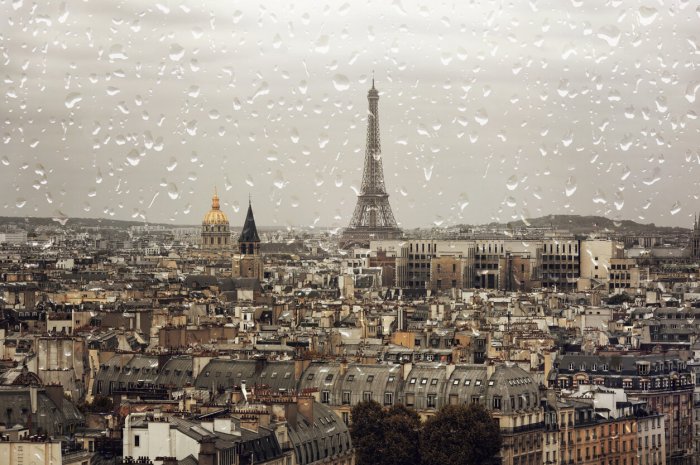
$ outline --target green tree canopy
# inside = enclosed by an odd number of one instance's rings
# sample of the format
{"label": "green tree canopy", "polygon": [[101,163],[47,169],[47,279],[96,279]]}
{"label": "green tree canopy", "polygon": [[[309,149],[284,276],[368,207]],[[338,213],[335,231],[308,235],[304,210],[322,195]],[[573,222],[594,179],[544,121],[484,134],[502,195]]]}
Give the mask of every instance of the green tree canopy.
{"label": "green tree canopy", "polygon": [[352,410],[352,422],[350,430],[354,446],[356,450],[356,465],[408,465],[421,463],[420,448],[420,439],[421,423],[419,415],[414,410],[401,405],[396,405],[387,410],[375,401],[358,403]]}
{"label": "green tree canopy", "polygon": [[620,293],[612,296],[607,299],[607,304],[610,305],[620,305],[625,302],[634,302],[634,298],[625,293]]}
{"label": "green tree canopy", "polygon": [[356,404],[352,409],[350,430],[351,436],[356,452],[356,465],[368,465],[377,463],[377,458],[381,457],[381,453],[384,445],[384,421],[386,417],[386,413],[381,405],[374,401],[367,401]]}
{"label": "green tree canopy", "polygon": [[416,411],[402,405],[394,405],[386,412],[384,433],[385,452],[381,462],[384,465],[396,465],[421,464],[420,445],[421,420]]}
{"label": "green tree canopy", "polygon": [[445,465],[479,465],[495,463],[495,458],[501,448],[502,440],[498,423],[492,418],[490,414],[483,406],[477,404],[467,405],[448,405],[442,408],[435,416],[428,419],[423,428],[421,440],[421,450],[422,460],[425,465],[438,463]]}

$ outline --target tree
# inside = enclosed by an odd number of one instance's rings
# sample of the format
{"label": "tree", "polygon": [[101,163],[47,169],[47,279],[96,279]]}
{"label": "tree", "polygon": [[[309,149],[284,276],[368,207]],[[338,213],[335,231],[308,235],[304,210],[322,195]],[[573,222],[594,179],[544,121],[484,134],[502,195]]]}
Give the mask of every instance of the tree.
{"label": "tree", "polygon": [[625,293],[618,293],[620,294],[615,294],[607,299],[607,304],[610,305],[621,305],[622,303],[629,302],[633,302],[634,298]]}
{"label": "tree", "polygon": [[355,405],[352,409],[350,430],[351,436],[356,453],[356,465],[369,465],[377,463],[377,459],[383,453],[384,439],[384,421],[386,417],[386,413],[380,404],[374,401],[364,401]]}
{"label": "tree", "polygon": [[94,399],[91,405],[89,407],[89,411],[97,413],[111,413],[114,409],[113,400],[109,397],[105,396],[97,395]]}
{"label": "tree", "polygon": [[439,463],[445,465],[478,465],[496,463],[495,458],[501,448],[502,440],[498,423],[494,420],[486,409],[478,404],[466,405],[448,405],[442,408],[435,416],[428,419],[423,428],[421,439],[421,454],[424,465]]}
{"label": "tree", "polygon": [[384,442],[385,448],[379,462],[384,465],[394,465],[421,464],[421,459],[420,444],[421,422],[420,418],[416,411],[402,405],[394,405],[386,413],[384,421]]}
{"label": "tree", "polygon": [[358,403],[352,410],[352,422],[350,430],[354,446],[356,450],[356,465],[396,465],[421,464],[420,447],[420,437],[421,423],[420,418],[415,411],[402,405],[396,405],[387,410],[375,401]]}

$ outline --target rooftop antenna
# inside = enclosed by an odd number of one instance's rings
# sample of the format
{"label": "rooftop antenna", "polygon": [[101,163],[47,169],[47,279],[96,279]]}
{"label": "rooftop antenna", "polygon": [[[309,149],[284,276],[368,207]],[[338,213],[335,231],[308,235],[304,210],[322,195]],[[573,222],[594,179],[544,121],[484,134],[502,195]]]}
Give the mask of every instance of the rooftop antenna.
{"label": "rooftop antenna", "polygon": [[372,87],[374,90],[375,86],[375,77],[374,73],[375,73],[373,69],[372,71]]}

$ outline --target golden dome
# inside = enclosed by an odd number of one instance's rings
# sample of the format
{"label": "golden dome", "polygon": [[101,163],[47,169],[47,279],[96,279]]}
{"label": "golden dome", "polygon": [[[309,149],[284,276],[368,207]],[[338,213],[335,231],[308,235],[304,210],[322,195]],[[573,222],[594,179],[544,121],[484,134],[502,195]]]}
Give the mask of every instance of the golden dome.
{"label": "golden dome", "polygon": [[220,210],[219,198],[215,188],[215,192],[212,198],[212,207],[210,211],[205,215],[203,220],[203,224],[208,225],[229,225],[229,221],[226,214]]}

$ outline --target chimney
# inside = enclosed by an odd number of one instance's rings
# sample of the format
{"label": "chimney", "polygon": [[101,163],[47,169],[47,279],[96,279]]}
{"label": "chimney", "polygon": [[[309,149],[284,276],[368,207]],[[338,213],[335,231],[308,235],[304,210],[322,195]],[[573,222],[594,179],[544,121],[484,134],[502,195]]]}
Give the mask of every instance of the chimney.
{"label": "chimney", "polygon": [[314,423],[313,406],[314,401],[312,397],[303,397],[299,396],[297,400],[298,413],[302,415],[309,423]]}
{"label": "chimney", "polygon": [[487,380],[491,378],[495,372],[496,368],[496,367],[493,361],[491,360],[487,363],[486,367],[487,371]]}
{"label": "chimney", "polygon": [[215,442],[214,438],[210,437],[204,437],[200,442],[200,449],[198,457],[198,461],[199,465],[215,465],[216,461],[216,455]]}
{"label": "chimney", "polygon": [[218,432],[224,433],[230,435],[232,431],[232,422],[230,418],[215,418],[213,422],[213,431]]}
{"label": "chimney", "polygon": [[548,381],[549,375],[551,372],[553,368],[553,356],[552,352],[548,351],[544,351],[544,382],[546,387],[548,385]]}
{"label": "chimney", "polygon": [[297,420],[298,408],[296,402],[290,402],[284,404],[285,408],[285,418],[288,424],[293,426],[297,426]]}
{"label": "chimney", "polygon": [[240,417],[240,426],[242,430],[244,428],[251,431],[258,432],[259,426],[259,417],[255,414],[245,414]]}
{"label": "chimney", "polygon": [[407,380],[410,373],[412,369],[412,362],[402,363],[403,373],[403,377],[404,381]]}
{"label": "chimney", "polygon": [[156,461],[162,461],[162,465],[177,465],[178,461],[176,457],[156,457]]}

